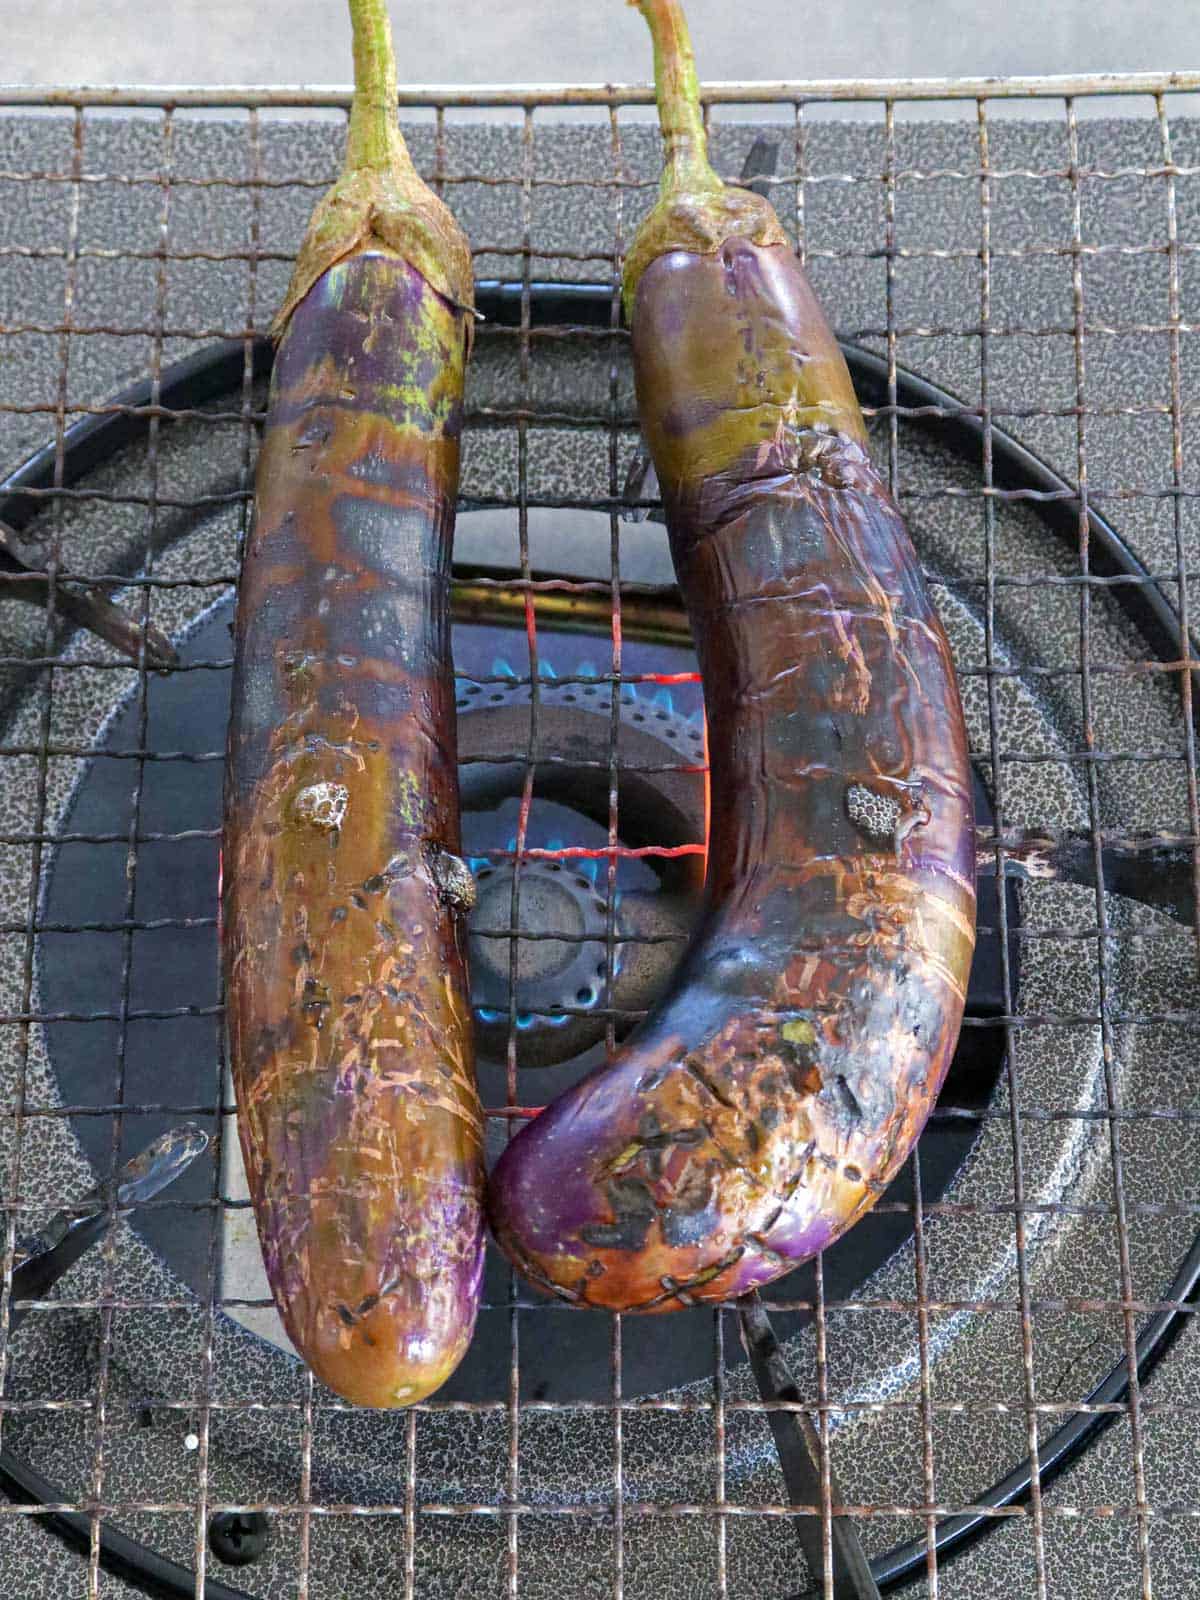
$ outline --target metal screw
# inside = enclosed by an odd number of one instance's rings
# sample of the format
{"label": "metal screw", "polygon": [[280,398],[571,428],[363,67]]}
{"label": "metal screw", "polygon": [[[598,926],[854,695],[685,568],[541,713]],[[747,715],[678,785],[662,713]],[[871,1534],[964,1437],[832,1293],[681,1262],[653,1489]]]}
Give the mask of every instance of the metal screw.
{"label": "metal screw", "polygon": [[269,1528],[268,1518],[261,1512],[226,1512],[216,1514],[209,1521],[208,1542],[214,1556],[227,1565],[242,1566],[256,1562],[262,1555],[266,1546]]}

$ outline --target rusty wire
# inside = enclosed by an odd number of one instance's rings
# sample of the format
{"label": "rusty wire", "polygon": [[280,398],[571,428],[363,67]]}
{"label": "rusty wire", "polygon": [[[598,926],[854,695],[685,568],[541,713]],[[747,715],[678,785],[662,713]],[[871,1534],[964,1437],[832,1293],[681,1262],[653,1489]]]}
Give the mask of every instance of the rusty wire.
{"label": "rusty wire", "polygon": [[[1004,1032],[1006,1104],[980,1108],[942,1105],[935,1117],[1007,1125],[1013,1177],[1011,1198],[985,1205],[923,1200],[914,1154],[914,1203],[882,1201],[878,1211],[914,1214],[914,1294],[908,1299],[827,1296],[819,1262],[813,1299],[765,1298],[768,1309],[813,1314],[817,1354],[806,1401],[777,1403],[813,1417],[822,1446],[822,1500],[812,1507],[728,1499],[726,1444],[730,1416],[773,1409],[727,1392],[723,1320],[714,1315],[711,1396],[681,1400],[625,1395],[623,1319],[612,1318],[608,1399],[595,1403],[521,1399],[522,1330],[565,1308],[533,1298],[514,1277],[506,1299],[509,1339],[506,1391],[491,1401],[425,1401],[399,1423],[404,1495],[367,1506],[323,1502],[313,1496],[317,1416],[348,1410],[308,1381],[301,1401],[227,1401],[214,1392],[214,1327],[221,1312],[264,1303],[215,1293],[221,1218],[237,1205],[221,1193],[218,1164],[208,1200],[185,1207],[208,1218],[209,1280],[197,1395],[154,1403],[192,1416],[199,1444],[196,1495],[187,1501],[107,1495],[106,1429],[112,1318],[117,1312],[194,1310],[195,1301],[121,1295],[115,1287],[115,1234],[106,1241],[103,1292],[23,1303],[35,1315],[89,1310],[101,1318],[100,1361],[88,1399],[0,1400],[0,1444],[7,1416],[37,1410],[90,1411],[96,1429],[86,1497],[60,1505],[91,1519],[85,1592],[99,1595],[101,1521],[140,1512],[191,1517],[198,1585],[206,1574],[208,1518],[217,1510],[260,1510],[299,1525],[296,1594],[309,1592],[312,1526],[323,1519],[395,1517],[404,1529],[404,1595],[418,1594],[418,1549],[425,1518],[494,1517],[505,1527],[504,1592],[519,1595],[523,1522],[536,1517],[604,1519],[611,1534],[609,1589],[620,1600],[625,1588],[625,1528],[636,1518],[714,1520],[715,1570],[697,1581],[720,1596],[729,1594],[727,1527],[731,1518],[787,1519],[803,1508],[822,1518],[825,1592],[832,1595],[832,1518],[911,1517],[923,1530],[927,1592],[939,1595],[938,1518],[967,1511],[1027,1523],[1038,1600],[1050,1600],[1046,1528],[1053,1519],[1130,1519],[1136,1530],[1141,1597],[1151,1600],[1154,1524],[1200,1517],[1194,1497],[1167,1504],[1148,1495],[1144,1430],[1148,1417],[1192,1414],[1192,1407],[1144,1393],[1134,1375],[1127,1402],[1091,1406],[1040,1398],[1035,1357],[1036,1317],[1065,1309],[1118,1317],[1132,1366],[1139,1318],[1192,1305],[1137,1292],[1128,1250],[1131,1218],[1200,1214],[1200,1203],[1136,1199],[1123,1183],[1122,1140],[1131,1125],[1200,1122],[1200,1106],[1122,1104],[1113,1066],[1117,1028],[1200,1022],[1200,1008],[1125,1012],[1111,996],[1113,948],[1155,934],[1111,927],[1104,848],[1125,838],[1101,816],[1097,772],[1105,763],[1171,763],[1187,771],[1188,828],[1170,841],[1191,854],[1193,922],[1200,930],[1200,830],[1189,595],[1183,509],[1200,491],[1184,472],[1184,431],[1200,406],[1185,395],[1180,341],[1200,328],[1182,315],[1181,267],[1200,242],[1179,238],[1175,185],[1200,171],[1173,158],[1168,96],[1200,89],[1200,74],[947,83],[718,85],[705,105],[772,105],[794,114],[793,168],[768,181],[795,187],[794,229],[804,258],[883,261],[882,319],[839,332],[886,346],[888,402],[866,412],[885,426],[890,484],[901,501],[975,500],[983,534],[981,571],[956,582],[973,593],[983,616],[984,662],[962,672],[984,682],[990,743],[975,753],[991,784],[995,831],[986,839],[1000,883],[1022,844],[1006,813],[1005,773],[1018,764],[1070,765],[1083,775],[1095,872],[1094,920],[1065,929],[1010,929],[1006,894],[996,898],[1003,1009],[967,1024]],[[21,1191],[22,1136],[34,1118],[109,1116],[114,1163],[124,1119],[158,1112],[225,1113],[224,1060],[214,1061],[210,1097],[187,1106],[127,1102],[123,1072],[129,1024],[150,1018],[220,1015],[221,1003],[154,1010],[131,1003],[133,935],[169,927],[212,927],[213,918],[138,919],[135,900],[139,846],[212,837],[211,830],[146,830],[139,805],[148,762],[218,763],[224,752],[156,750],[148,742],[148,668],[55,648],[57,585],[79,579],[135,591],[144,622],[159,587],[228,588],[237,574],[156,575],[157,520],[165,510],[234,506],[245,536],[252,489],[254,431],[263,419],[253,391],[253,342],[265,317],[258,267],[291,261],[297,240],[264,238],[261,197],[273,189],[321,190],[326,177],[263,175],[260,114],[267,109],[348,107],[347,90],[0,90],[0,105],[67,108],[73,132],[70,169],[0,170],[0,184],[60,186],[64,244],[0,246],[2,257],[64,263],[62,318],[6,322],[0,336],[51,340],[59,351],[56,394],[0,403],[0,413],[44,416],[57,450],[53,484],[23,492],[44,504],[49,602],[39,654],[0,660],[37,674],[38,739],[0,743],[0,761],[35,760],[34,827],[0,833],[0,846],[32,850],[26,917],[0,929],[23,940],[19,1004],[0,1015],[18,1033],[18,1083],[0,1118],[14,1123],[16,1156],[4,1201],[0,1376],[7,1360],[12,1276],[21,1220],[39,1209]],[[605,965],[611,991],[619,945],[648,937],[620,933],[616,918],[617,865],[623,855],[618,800],[620,773],[700,771],[688,763],[632,766],[617,759],[621,687],[647,678],[623,669],[623,646],[651,598],[621,579],[619,447],[633,420],[621,413],[619,265],[629,229],[625,204],[649,187],[625,171],[620,112],[651,101],[646,88],[404,90],[401,104],[435,111],[434,185],[445,194],[466,183],[515,189],[521,204],[520,244],[476,246],[476,256],[509,257],[521,281],[519,324],[485,333],[516,344],[518,404],[478,411],[472,423],[516,428],[517,493],[471,503],[516,512],[518,571],[476,583],[503,594],[528,643],[529,726],[524,779],[515,849],[492,854],[514,861],[509,925],[477,931],[510,945],[505,1101],[488,1112],[509,1131],[532,1112],[518,1078],[516,982],[521,939],[570,939],[565,929],[520,933],[521,867],[532,859],[590,851],[533,849],[527,839],[538,770],[560,759],[541,748],[539,629],[554,625],[545,600],[556,591],[590,606],[610,640],[608,669],[586,680],[608,693],[607,796]],[[971,487],[906,485],[899,424],[912,417],[958,413],[898,404],[898,346],[912,338],[966,339],[979,351],[979,402],[960,411],[982,421],[982,479]],[[934,1419],[974,1412],[1022,1421],[1033,1474],[1028,1504],[997,1509],[940,1500]],[[528,1414],[597,1410],[611,1417],[611,1474],[605,1499],[547,1505],[522,1498],[522,1421]],[[830,1425],[844,1415],[887,1411],[909,1413],[919,1429],[921,1499],[897,1504],[834,1502]],[[507,1429],[504,1495],[490,1504],[420,1501],[416,1468],[423,1415],[459,1410],[503,1415]],[[226,1505],[210,1484],[211,1418],[229,1410],[295,1413],[300,1422],[297,1497]],[[646,1503],[627,1488],[624,1425],[630,1415],[695,1413],[710,1417],[715,1486],[710,1501]],[[1100,1505],[1042,1495],[1039,1422],[1082,1412],[1122,1417],[1130,1429],[1129,1479],[1123,1499]],[[838,1395],[829,1378],[833,1311],[915,1317],[919,1372],[914,1398],[864,1401]],[[946,1313],[1011,1319],[1021,1355],[1022,1394],[1002,1400],[947,1399],[934,1383],[929,1319]],[[1018,1278],[1014,1301],[939,1295],[930,1279],[926,1235],[936,1216],[1010,1217]],[[27,1086],[32,1029],[56,1020],[116,1023],[118,1044],[109,1094],[88,1106],[39,1104]],[[1112,1227],[1120,1269],[1118,1294],[1046,1296],[1030,1286],[1028,1220],[1045,1215],[1097,1217]],[[121,992],[116,1010],[51,1012],[35,1006],[35,962],[42,933],[108,931],[122,938]],[[1113,1187],[1110,1202],[1040,1204],[1026,1194],[1026,1126],[1072,1121],[1106,1127]],[[124,916],[112,922],[47,922],[38,907],[45,860],[62,843],[125,843],[130,863]],[[1179,660],[1107,661],[1094,655],[1091,618],[1098,599],[1147,580],[1174,586],[1185,650]],[[1084,1107],[1027,1104],[1021,1080],[1023,1036],[1048,1026],[1100,1030],[1105,1062],[1103,1105]],[[149,429],[144,494],[64,486],[64,440],[73,420],[121,413],[143,416]],[[101,835],[56,828],[50,812],[48,766],[58,758],[132,761],[136,773],[127,834]],[[996,601],[1006,588],[1074,590],[1078,607],[1077,661],[1063,665],[1005,664],[996,639]],[[135,674],[138,735],[133,747],[111,751],[52,736],[61,673],[101,669]],[[1088,506],[1138,501],[1170,504],[1176,562],[1146,579],[1091,571]],[[1095,683],[1145,673],[1171,674],[1181,693],[1178,745],[1105,750],[1095,732]],[[1075,486],[1059,495],[994,485],[992,431],[1004,419],[1061,419],[1075,422]],[[240,426],[237,488],[190,499],[163,492],[157,479],[160,425],[179,420]],[[1080,745],[1039,752],[1010,747],[1001,739],[1000,686],[1008,675],[1077,682],[1082,706]],[[88,501],[142,509],[147,555],[141,574],[80,573],[63,564],[60,541],[66,507]],[[1078,508],[1079,539],[1073,571],[998,571],[996,508],[1057,497]],[[1080,162],[1076,101],[1102,92],[1154,97],[1158,158],[1144,165],[1101,167]],[[239,340],[245,352],[240,395],[221,410],[170,410],[159,402],[166,339]],[[601,510],[610,518],[608,577],[578,582],[539,574],[531,559],[529,513],[538,508]],[[1036,939],[1094,944],[1097,1005],[1033,1012],[1020,1006],[1011,952]],[[1066,405],[992,405],[995,341],[1022,336],[1071,341],[1075,394]],[[951,98],[975,106],[978,164],[923,170],[899,164],[895,112],[901,102]],[[537,423],[604,429],[609,449],[605,497],[537,496],[529,486]],[[1164,417],[1171,430],[1170,469],[1152,483],[1093,483],[1088,470],[1087,430],[1095,418]],[[979,242],[930,250],[897,241],[897,185],[938,179],[978,187]],[[1082,264],[1108,254],[1161,260],[1168,282],[1165,321],[1097,322],[1088,317]],[[128,408],[68,394],[73,339],[148,338],[152,403]],[[590,340],[610,352],[608,392],[589,413],[549,414],[535,404],[532,364],[538,341]],[[538,172],[537,111],[575,105],[607,108],[611,171],[603,178],[571,181]],[[1024,97],[1062,102],[1068,159],[1061,167],[992,166],[989,101]],[[920,258],[978,263],[979,314],[961,322],[905,323],[896,314],[896,264]],[[812,172],[807,108],[848,100],[877,104],[885,138],[881,171]],[[991,312],[994,262],[1059,258],[1072,276],[1074,318],[1061,324],[997,323]],[[1169,343],[1170,398],[1134,400],[1089,392],[1086,358],[1090,339],[1164,335]],[[243,174],[195,177],[171,170],[176,113],[189,106],[246,112],[247,164]],[[226,252],[171,247],[172,192],[192,187],[233,188],[252,197],[247,246]],[[820,184],[869,185],[882,189],[883,235],[868,251],[810,247],[805,195]],[[991,230],[997,186],[1016,178],[1070,186],[1070,238],[997,248]],[[540,188],[603,191],[615,214],[611,248],[600,253],[539,248],[532,200]],[[192,326],[166,317],[167,264],[216,262],[246,277],[242,326]],[[81,246],[78,223],[83,192],[101,185],[159,191],[158,242],[151,248]],[[520,170],[501,174],[450,169],[445,113],[491,105],[520,112]],[[1161,233],[1132,246],[1084,238],[1082,183],[1135,180],[1162,192]],[[161,168],[130,173],[88,170],[88,111],[119,105],[160,113]],[[589,264],[613,292],[608,327],[532,325],[532,282],[556,263]],[[151,320],[85,321],[74,316],[79,262],[92,259],[140,264],[157,289]],[[587,1010],[604,1019],[610,1055],[621,1025],[642,1014],[605,1004]],[[45,1506],[0,1501],[0,1516],[42,1516]],[[179,669],[226,671],[227,657]]]}

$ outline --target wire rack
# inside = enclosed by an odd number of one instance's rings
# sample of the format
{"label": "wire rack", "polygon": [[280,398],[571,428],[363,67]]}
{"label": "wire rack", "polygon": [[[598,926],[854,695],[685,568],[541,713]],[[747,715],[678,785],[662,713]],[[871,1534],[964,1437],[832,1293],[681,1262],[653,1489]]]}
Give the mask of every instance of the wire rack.
{"label": "wire rack", "polygon": [[[1200,846],[1189,592],[1198,567],[1186,433],[1198,407],[1188,380],[1199,239],[1180,227],[1181,196],[1200,176],[1178,153],[1171,97],[1200,90],[1200,73],[1044,80],[714,85],[705,95],[719,153],[730,107],[785,128],[788,154],[772,181],[780,208],[846,336],[883,358],[886,393],[867,411],[893,487],[919,530],[950,509],[975,528],[974,557],[955,574],[933,564],[937,594],[956,593],[977,621],[980,648],[958,656],[965,691],[976,710],[975,758],[991,796],[995,827],[980,843],[984,873],[1052,878],[1061,819],[1008,801],[1017,774],[1054,769],[1077,792],[1076,847],[1088,889],[1063,920],[1009,925],[1008,898],[997,897],[1002,1006],[973,1026],[1004,1035],[1003,1082],[986,1108],[942,1104],[936,1116],[998,1129],[1007,1151],[991,1201],[924,1203],[915,1152],[909,1292],[831,1299],[819,1263],[810,1299],[767,1298],[767,1311],[810,1315],[812,1369],[797,1371],[797,1396],[766,1401],[728,1379],[732,1323],[712,1312],[711,1378],[684,1398],[626,1394],[625,1356],[647,1324],[611,1318],[605,1400],[589,1403],[528,1399],[520,1382],[549,1318],[572,1315],[509,1282],[507,1380],[489,1400],[431,1400],[392,1420],[394,1492],[351,1503],[322,1495],[321,1430],[346,1411],[305,1374],[286,1398],[224,1396],[216,1330],[231,1310],[216,1273],[223,1219],[234,1206],[215,1166],[207,1200],[150,1204],[203,1217],[210,1236],[207,1296],[147,1297],[122,1272],[123,1233],[107,1234],[89,1290],[21,1302],[10,1293],[22,1243],[53,1206],[42,1185],[26,1190],[43,1123],[81,1114],[107,1119],[113,1172],[127,1124],[151,1112],[221,1127],[225,1065],[218,1042],[188,1103],[164,1105],[130,1095],[126,1069],[134,1030],[167,1016],[219,1019],[215,975],[197,982],[197,1000],[162,1013],[135,1005],[133,977],[147,940],[177,924],[142,913],[138,884],[146,851],[181,851],[218,830],[174,827],[143,814],[151,764],[219,765],[223,749],[161,749],[152,738],[152,672],[63,631],[61,593],[80,581],[115,593],[146,624],[184,590],[196,604],[233,592],[235,563],[180,573],[168,558],[169,529],[180,513],[221,511],[246,532],[261,404],[261,340],[313,200],[332,176],[338,128],[301,126],[295,167],[263,160],[283,114],[345,112],[347,90],[2,89],[3,107],[51,119],[60,159],[0,171],[0,251],[7,271],[53,272],[62,292],[56,315],[5,305],[0,344],[54,366],[50,392],[6,387],[0,404],[11,460],[48,445],[48,477],[5,504],[24,511],[40,558],[7,580],[46,588],[45,620],[25,647],[2,657],[26,717],[0,746],[0,764],[23,797],[2,837],[21,910],[4,924],[14,967],[0,1016],[15,1062],[4,1118],[0,1444],[34,1413],[78,1414],[86,1431],[76,1494],[52,1502],[14,1496],[0,1504],[0,1523],[73,1519],[84,1544],[73,1593],[109,1594],[103,1530],[122,1523],[187,1525],[196,1595],[226,1593],[208,1544],[215,1515],[265,1513],[292,1543],[285,1593],[322,1595],[313,1546],[331,1522],[399,1529],[402,1558],[393,1580],[407,1595],[445,1593],[423,1575],[422,1542],[439,1522],[486,1524],[493,1536],[480,1594],[542,1593],[529,1553],[547,1522],[569,1529],[562,1557],[589,1593],[645,1593],[644,1571],[626,1559],[645,1529],[704,1524],[691,1593],[748,1594],[732,1549],[749,1523],[782,1540],[800,1515],[821,1521],[824,1595],[840,1594],[833,1553],[840,1520],[920,1541],[927,1593],[969,1593],[938,1557],[937,1526],[953,1516],[1019,1523],[1026,1593],[1064,1594],[1049,1547],[1065,1523],[1087,1544],[1115,1522],[1129,1531],[1131,1594],[1165,1593],[1154,1547],[1200,1515],[1196,1478],[1150,1482],[1155,1428],[1194,1425],[1188,1399],[1156,1399],[1139,1381],[1139,1334],[1193,1308],[1137,1271],[1137,1237],[1200,1210],[1185,1164],[1153,1196],[1125,1181],[1130,1148],[1147,1125],[1190,1131],[1200,1119],[1193,1083],[1155,1102],[1121,1072],[1133,1030],[1174,1029],[1194,1042]],[[493,233],[471,227],[480,274],[507,280],[513,316],[483,326],[478,343],[507,370],[507,394],[474,399],[473,430],[505,430],[512,452],[503,471],[467,471],[467,504],[514,518],[512,571],[476,579],[476,592],[517,617],[527,648],[528,740],[505,756],[525,768],[515,846],[511,922],[481,935],[508,941],[511,985],[503,1090],[488,1110],[499,1139],[536,1109],[537,1082],[520,1071],[516,997],[522,867],[551,857],[600,860],[610,990],[620,941],[615,909],[619,861],[704,848],[623,843],[619,740],[622,691],[696,676],[628,671],[628,650],[648,595],[623,578],[627,470],[636,439],[618,294],[620,256],[653,192],[655,150],[645,87],[402,90],[424,172],[453,205],[508,219]],[[541,631],[566,605],[586,606],[609,640],[604,670],[586,680],[609,697],[607,844],[534,848],[529,823],[544,769]],[[153,1405],[186,1421],[193,1469],[186,1494],[114,1493],[111,1454],[119,1410],[115,1332],[130,1315],[170,1328],[177,1312],[200,1318],[191,1384]],[[1153,870],[1165,850],[1182,873],[1187,982],[1176,995],[1129,1008],[1121,966],[1164,931],[1120,915],[1107,879],[1122,851]],[[729,1436],[774,1414],[808,1417],[817,1437],[821,1494],[808,1503],[730,1493]],[[941,1492],[940,1455],[946,1422],[967,1415],[1014,1428],[1030,1467],[1027,1493],[1003,1507]],[[231,1412],[288,1416],[298,1473],[290,1492],[231,1500],[215,1480],[212,1430]],[[1118,1399],[1072,1400],[1042,1383],[1037,1342],[1044,1317],[1066,1311],[1111,1329],[1129,1381]],[[908,1425],[911,1495],[836,1498],[836,1434],[847,1417],[889,1408]],[[418,1468],[424,1429],[448,1414],[483,1417],[502,1432],[502,1465],[491,1498],[433,1494]],[[47,943],[101,932],[120,945],[118,1000],[102,1012],[44,1008],[38,981]],[[63,850],[124,850],[124,908],[105,925],[45,919],[46,878]],[[1043,1491],[1040,1455],[1049,1430],[1071,1417],[1110,1418],[1122,1442],[1110,1494]],[[706,1430],[709,1493],[648,1500],[626,1438],[687,1414]],[[839,1382],[836,1353],[856,1314],[910,1328],[916,1360],[902,1395],[864,1400]],[[939,1382],[940,1329],[961,1317],[1004,1322],[1020,1381],[1012,1392],[958,1391]],[[980,1217],[1004,1230],[1014,1272],[1004,1293],[947,1293],[932,1268],[939,1231]],[[1030,1145],[1049,1127],[1078,1123],[1098,1133],[1103,1180],[1085,1202],[1044,1201],[1027,1181]],[[14,1322],[82,1317],[94,1348],[87,1383],[73,1393],[31,1393]],[[546,1417],[600,1416],[607,1455],[553,1504],[527,1488]],[[1021,1076],[1036,1035],[1096,1034],[1100,1067],[1092,1100],[1031,1102]],[[69,446],[83,421],[135,419],[145,434],[141,489],[71,480]],[[48,1026],[103,1024],[96,1099],[75,1107],[46,1099],[36,1070]],[[606,572],[574,578],[540,566],[530,518],[549,511],[607,515]],[[93,761],[132,765],[127,828],[84,834],[63,823],[62,785]],[[910,471],[905,428],[924,419],[967,419],[978,433],[979,472],[955,484]],[[219,405],[164,405],[171,361],[214,340],[241,342],[242,381]],[[122,680],[138,735],[118,752],[61,730],[79,676]],[[1046,1232],[1085,1212],[1105,1239],[1093,1280],[1052,1294],[1029,1264]],[[233,480],[200,497],[181,492],[161,466],[172,427],[221,428]],[[1176,620],[1177,649],[1112,652],[1101,622],[1135,588],[1166,600]],[[1033,567],[1010,560],[1003,519],[1019,503],[1058,506],[1075,531],[1070,555]],[[1040,941],[1041,960],[1066,950],[1086,968],[1086,1003],[1028,1005],[1012,954]],[[1012,487],[994,473],[996,431],[1045,428],[1062,486]],[[1004,699],[1013,678],[1069,700],[1072,736],[1049,748],[1022,739]],[[1051,593],[1070,621],[1063,649],[1023,655],[1006,642],[998,611]],[[961,400],[903,404],[902,371],[935,346],[971,352]],[[117,510],[140,527],[139,568],[96,566],[75,534],[81,517]],[[1067,315],[997,318],[998,283],[1050,271],[1065,273]],[[1147,566],[1115,575],[1095,559],[1096,517],[1149,519]],[[537,289],[549,279],[607,290],[606,324],[535,320]],[[1113,735],[1112,702],[1150,680],[1169,709],[1169,741]],[[905,243],[907,197],[920,188],[956,186],[959,225],[929,243]],[[1055,192],[1057,232],[1013,245],[994,224],[1012,192]],[[853,167],[815,161],[827,107],[852,101],[869,120]],[[1155,277],[1154,314],[1125,314],[1089,276],[1113,259]],[[1099,96],[1121,96],[1138,124],[1135,159],[1108,160],[1089,114]],[[545,469],[547,429],[585,432],[595,446],[585,484],[562,486]],[[993,100],[1038,107],[1051,160],[1008,164],[1008,124]],[[587,394],[573,406],[545,400],[538,361],[558,348],[583,353]],[[933,101],[954,113],[956,163],[924,165],[912,105]],[[1102,352],[1129,339],[1160,353],[1161,382],[1125,389],[1113,383]],[[904,272],[912,262],[955,275],[941,318],[909,318]],[[1007,356],[1055,341],[1065,381],[1051,393],[1021,387]],[[117,109],[135,112],[141,163],[114,170],[95,158]],[[1090,207],[1108,185],[1140,210],[1132,234],[1097,238]],[[215,249],[204,241],[204,210],[232,195],[243,208],[243,242]],[[187,272],[221,274],[242,314],[208,317],[185,289]],[[1147,771],[1160,799],[1123,816],[1105,785],[1126,767]],[[182,158],[197,113],[222,113],[221,147],[207,170]],[[588,116],[577,177],[542,159],[574,113]],[[490,162],[458,134],[482,112],[506,114]],[[1148,472],[1121,472],[1120,429],[1155,440]],[[91,198],[113,196],[120,218],[103,241],[87,225]],[[587,220],[568,239],[542,222],[565,195]],[[853,263],[869,287],[851,307],[838,300],[837,274]],[[141,371],[145,394],[113,403],[107,375]],[[92,291],[111,267],[125,273],[119,302]],[[215,926],[215,883],[209,908],[181,921],[192,931]],[[177,670],[222,674],[229,660],[207,656]],[[628,1018],[606,1008],[607,1046]]]}

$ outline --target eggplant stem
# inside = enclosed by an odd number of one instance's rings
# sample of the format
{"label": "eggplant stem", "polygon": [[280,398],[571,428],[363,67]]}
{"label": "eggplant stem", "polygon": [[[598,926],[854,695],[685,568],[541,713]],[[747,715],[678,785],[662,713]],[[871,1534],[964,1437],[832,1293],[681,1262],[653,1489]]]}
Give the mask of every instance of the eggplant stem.
{"label": "eggplant stem", "polygon": [[641,274],[658,257],[677,251],[704,254],[716,251],[734,237],[762,247],[789,246],[787,236],[769,202],[760,195],[723,183],[710,166],[694,56],[681,0],[629,0],[642,14],[652,37],[660,127],[665,149],[659,201],[640,226],[626,254],[623,269],[623,300],[630,319]]}
{"label": "eggplant stem", "polygon": [[[469,244],[447,207],[419,176],[399,128],[396,68],[387,0],[348,0],[352,23],[355,83],[342,173],[316,208],[300,248],[288,291],[272,325],[273,336],[281,338],[293,313],[326,270],[361,251],[383,249],[401,257],[444,297],[469,315],[473,307],[473,272]],[[468,348],[473,328],[467,327]]]}
{"label": "eggplant stem", "polygon": [[398,164],[407,173],[414,169],[397,121],[397,74],[387,0],[350,0],[355,83],[343,169],[347,174],[358,170],[393,171]]}
{"label": "eggplant stem", "polygon": [[665,147],[661,189],[664,199],[681,192],[720,191],[724,186],[708,161],[707,142],[694,54],[689,29],[680,0],[629,0],[642,14],[650,30],[653,44],[655,81],[660,127]]}

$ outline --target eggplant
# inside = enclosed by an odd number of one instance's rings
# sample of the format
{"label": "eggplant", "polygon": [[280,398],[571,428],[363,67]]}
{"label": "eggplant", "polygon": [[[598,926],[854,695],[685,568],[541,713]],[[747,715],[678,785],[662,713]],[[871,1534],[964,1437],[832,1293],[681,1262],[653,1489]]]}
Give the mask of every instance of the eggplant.
{"label": "eggplant", "polygon": [[505,1253],[537,1285],[575,1303],[618,1311],[662,1311],[739,1296],[772,1281],[829,1245],[868,1211],[905,1161],[936,1099],[958,1035],[976,933],[973,813],[967,737],[951,656],[900,513],[868,456],[863,421],[837,344],[772,208],[759,196],[724,186],[709,166],[691,45],[679,0],[638,0],[652,33],[665,162],[661,198],[635,238],[623,271],[640,418],[661,486],[672,552],[699,654],[708,723],[711,798],[704,909],[669,991],[614,1059],[556,1100],[512,1140],[489,1182],[489,1221]]}
{"label": "eggplant", "polygon": [[464,374],[473,323],[470,248],[448,211],[415,174],[396,122],[396,73],[383,0],[352,0],[356,77],[344,172],[316,211],[275,329],[279,339],[238,600],[223,839],[222,932],[229,1044],[243,1154],[269,1282],[289,1336],[314,1373],[346,1401],[384,1408],[425,1398],[456,1368],[473,1334],[483,1269],[482,1120],[475,1083],[464,925],[475,887],[460,850],[449,602],[450,552],[458,480]]}

